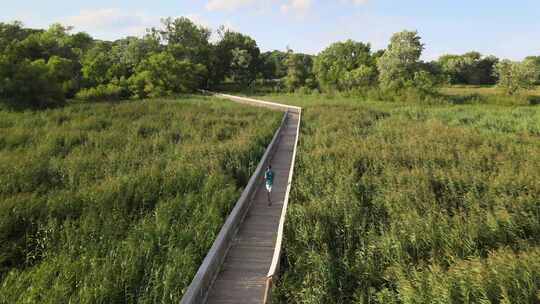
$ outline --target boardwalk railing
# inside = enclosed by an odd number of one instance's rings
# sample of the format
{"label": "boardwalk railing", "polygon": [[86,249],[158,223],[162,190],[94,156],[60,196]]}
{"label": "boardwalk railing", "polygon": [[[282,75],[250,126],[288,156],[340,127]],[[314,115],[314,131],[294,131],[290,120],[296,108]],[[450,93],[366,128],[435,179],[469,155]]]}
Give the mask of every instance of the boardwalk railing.
{"label": "boardwalk railing", "polygon": [[301,109],[302,108],[248,98],[202,91],[204,94],[213,94],[214,96],[232,100],[236,102],[275,109],[285,111],[280,127],[277,129],[271,142],[267,148],[254,173],[251,177],[247,185],[221,229],[211,248],[202,263],[182,299],[181,304],[193,304],[204,303],[208,296],[208,292],[216,277],[231,245],[232,241],[249,209],[254,197],[256,190],[263,179],[264,169],[274,153],[277,146],[283,130],[286,125],[289,111],[299,112],[299,116],[293,153],[293,157],[288,179],[283,208],[281,214],[275,247],[271,265],[268,273],[264,301],[265,303],[270,300],[270,296],[272,284],[277,275],[281,252],[281,248],[285,219],[292,179],[299,133]]}
{"label": "boardwalk railing", "polygon": [[214,96],[218,97],[232,100],[239,103],[248,104],[253,106],[264,107],[270,108],[283,111],[287,111],[287,110],[296,112],[300,112],[302,108],[295,106],[285,105],[283,104],[272,102],[255,99],[245,97],[241,97],[227,94],[217,93],[213,93],[209,91],[203,91],[202,92],[207,94],[211,94]]}

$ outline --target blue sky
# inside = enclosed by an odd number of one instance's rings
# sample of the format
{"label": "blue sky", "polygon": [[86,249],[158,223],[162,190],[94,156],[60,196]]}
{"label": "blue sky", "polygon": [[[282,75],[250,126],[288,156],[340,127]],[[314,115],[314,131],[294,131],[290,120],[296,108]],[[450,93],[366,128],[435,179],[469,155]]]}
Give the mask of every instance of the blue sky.
{"label": "blue sky", "polygon": [[58,22],[75,26],[76,31],[85,31],[99,38],[113,39],[129,35],[141,35],[145,28],[158,25],[161,17],[187,16],[196,22],[215,29],[221,24],[254,37],[262,50],[284,49],[288,46],[296,51],[316,54],[333,42],[348,39],[370,42],[374,49],[385,48],[392,33],[405,29],[418,30],[426,46],[423,59],[430,60],[447,53],[461,53],[472,50],[501,57],[519,60],[528,55],[540,55],[540,0],[516,0],[512,1],[492,0],[332,0],[124,0],[118,1],[95,0],[91,1],[59,0],[42,1],[32,0],[0,0],[0,21],[21,20],[29,27],[47,27],[50,23]]}

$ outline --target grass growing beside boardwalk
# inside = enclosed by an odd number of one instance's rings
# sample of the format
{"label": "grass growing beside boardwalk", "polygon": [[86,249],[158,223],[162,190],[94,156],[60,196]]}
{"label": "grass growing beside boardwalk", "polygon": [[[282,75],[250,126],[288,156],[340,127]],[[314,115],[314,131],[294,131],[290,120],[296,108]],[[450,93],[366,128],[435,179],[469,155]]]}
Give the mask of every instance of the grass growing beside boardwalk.
{"label": "grass growing beside boardwalk", "polygon": [[503,90],[494,86],[482,86],[460,85],[453,85],[455,86],[444,87],[440,89],[440,93],[444,94],[451,102],[459,104],[489,104],[512,105],[540,105],[540,85],[534,88],[529,90],[522,91],[518,94],[514,96],[508,96],[504,94]]}
{"label": "grass growing beside boardwalk", "polygon": [[74,104],[64,108],[39,112],[16,112],[0,111],[0,303],[178,303],[227,216],[255,168],[281,119],[282,113],[238,105],[211,98],[194,97],[185,99],[166,101],[129,102],[114,104]]}
{"label": "grass growing beside boardwalk", "polygon": [[425,105],[484,105],[515,106],[533,106],[540,105],[540,86],[537,86],[532,89],[520,91],[515,95],[511,96],[504,94],[503,90],[495,86],[456,85],[439,88],[436,94],[432,95],[424,96],[413,90],[405,91],[400,95],[393,95],[389,93],[384,93],[376,88],[368,88],[350,92],[333,92],[319,93],[318,89],[311,92],[308,90],[301,90],[295,93],[276,92],[271,86],[262,85],[255,88],[241,89],[235,86],[224,86],[224,91],[228,91],[238,95],[244,95],[263,98],[279,98],[297,104],[320,102],[325,103],[360,101],[365,102],[366,100],[373,101],[416,104],[421,103]]}
{"label": "grass growing beside boardwalk", "polygon": [[[449,86],[441,88],[440,92],[450,95],[465,95],[469,94],[488,95],[504,95],[503,90],[494,86],[485,86],[463,85],[452,85],[454,86]],[[535,88],[521,92],[522,95],[540,96],[540,86],[535,87]]]}
{"label": "grass growing beside boardwalk", "polygon": [[426,106],[407,103],[376,103],[344,98],[325,101],[324,97],[312,99],[306,96],[274,95],[260,98],[304,106],[301,135],[286,226],[281,279],[275,292],[275,303],[540,303],[540,108],[535,106],[455,105]]}

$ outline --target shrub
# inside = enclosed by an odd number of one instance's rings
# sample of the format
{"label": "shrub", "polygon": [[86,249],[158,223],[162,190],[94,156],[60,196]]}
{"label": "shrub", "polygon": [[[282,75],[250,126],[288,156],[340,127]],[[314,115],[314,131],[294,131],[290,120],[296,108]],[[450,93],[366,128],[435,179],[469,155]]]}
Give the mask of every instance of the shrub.
{"label": "shrub", "polygon": [[372,86],[376,83],[377,72],[375,67],[364,65],[360,65],[359,67],[353,70],[344,73],[341,77],[338,82],[340,87],[346,90],[357,89],[365,89]]}
{"label": "shrub", "polygon": [[438,58],[437,64],[440,68],[440,72],[446,77],[449,84],[476,84],[474,85],[486,84],[491,85],[496,83],[496,76],[493,72],[495,64],[500,60],[493,56],[482,56],[480,53],[472,51],[461,55],[444,55]]}
{"label": "shrub", "polygon": [[301,95],[307,95],[312,93],[312,91],[309,87],[301,86],[303,87],[300,87],[294,92]]}
{"label": "shrub", "polygon": [[83,89],[78,92],[75,97],[78,99],[88,101],[115,101],[121,99],[122,95],[123,89],[117,85],[111,83],[104,85],[99,85],[96,87]]}
{"label": "shrub", "polygon": [[503,60],[495,65],[495,72],[499,78],[498,86],[504,90],[506,94],[513,95],[522,90],[529,89],[533,87],[540,73],[538,66],[531,60],[526,60],[522,62],[513,62],[509,60]]}
{"label": "shrub", "polygon": [[164,96],[192,92],[201,86],[206,70],[205,66],[199,64],[195,64],[188,60],[177,60],[170,54],[166,52],[162,52],[149,57],[139,64],[137,71],[129,80],[130,89],[137,98],[154,97]]}
{"label": "shrub", "polygon": [[284,84],[287,89],[291,92],[303,87],[315,88],[317,85],[313,79],[313,74],[312,70],[313,66],[313,61],[312,56],[303,54],[295,54],[291,52],[287,56],[284,62],[287,68],[287,75],[283,79]]}
{"label": "shrub", "polygon": [[314,66],[314,71],[318,81],[325,91],[340,90],[349,90],[358,85],[373,84],[376,77],[375,60],[371,53],[371,46],[368,44],[347,40],[348,41],[334,43],[321,52],[316,58]]}
{"label": "shrub", "polygon": [[65,99],[62,86],[53,73],[50,66],[42,59],[33,61],[26,59],[19,62],[14,62],[10,56],[0,55],[0,98],[8,102],[11,106],[18,107],[35,107],[40,108],[60,105],[64,104]]}
{"label": "shrub", "polygon": [[73,97],[77,89],[77,81],[74,79],[74,75],[76,75],[76,63],[72,60],[56,56],[52,56],[47,63],[51,74],[57,82],[61,85],[63,94],[68,97]]}
{"label": "shrub", "polygon": [[416,31],[403,31],[393,35],[388,48],[378,60],[377,65],[379,72],[379,83],[384,90],[396,91],[404,88],[414,80],[415,72],[419,71],[420,65],[419,59],[425,46],[421,43],[421,38]]}

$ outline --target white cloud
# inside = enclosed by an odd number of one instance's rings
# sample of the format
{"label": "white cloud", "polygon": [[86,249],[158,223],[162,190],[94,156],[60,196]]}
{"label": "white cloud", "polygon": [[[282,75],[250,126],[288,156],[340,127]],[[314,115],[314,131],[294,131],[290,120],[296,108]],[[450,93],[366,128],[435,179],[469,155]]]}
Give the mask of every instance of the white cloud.
{"label": "white cloud", "polygon": [[[205,7],[210,11],[224,11],[231,12],[248,8],[266,12],[269,10],[280,9],[283,14],[293,14],[301,17],[306,15],[314,6],[315,0],[207,0]],[[366,4],[370,0],[339,0],[338,2],[342,4],[347,4],[362,5]]]}
{"label": "white cloud", "polygon": [[189,19],[194,23],[197,25],[202,26],[207,28],[211,28],[210,22],[208,22],[208,20],[199,14],[189,14],[185,16],[185,17]]}
{"label": "white cloud", "polygon": [[209,0],[206,5],[206,9],[210,11],[222,11],[231,12],[246,8],[253,9],[260,11],[268,12],[269,10],[280,9],[282,13],[292,13],[298,15],[304,15],[312,6],[314,0]]}
{"label": "white cloud", "polygon": [[87,10],[83,10],[77,15],[68,17],[62,20],[63,23],[74,26],[75,30],[84,31],[91,33],[96,33],[104,38],[117,38],[126,35],[140,35],[145,33],[146,28],[159,25],[159,17],[149,16],[143,13],[135,12],[128,12],[114,8],[103,8],[105,9]]}
{"label": "white cloud", "polygon": [[316,32],[306,32],[304,36],[297,37],[293,40],[289,42],[294,50],[298,49],[311,54],[317,54],[332,43],[349,39],[370,43],[374,51],[380,49],[386,48],[393,33],[406,29],[415,29],[414,19],[408,18],[386,17],[382,15],[375,15],[365,12],[361,12],[350,16],[346,16],[335,18],[330,26]]}
{"label": "white cloud", "polygon": [[294,13],[301,15],[303,15],[311,8],[312,4],[312,0],[289,0],[289,1],[281,6],[281,11],[285,13],[293,12]]}
{"label": "white cloud", "polygon": [[242,7],[249,6],[255,4],[261,0],[210,0],[206,5],[206,9],[210,11],[233,11]]}
{"label": "white cloud", "polygon": [[[114,8],[106,8],[108,9],[88,10],[83,10],[77,15],[66,17],[61,20],[61,23],[74,26],[76,31],[84,31],[99,39],[113,40],[130,36],[140,36],[146,33],[146,29],[153,27],[161,27],[160,17],[137,12],[128,12]],[[196,24],[211,29],[216,29],[218,25],[208,20],[204,15],[198,14],[187,14],[179,17],[186,17]],[[234,24],[227,19],[224,24],[225,28],[233,30],[238,30]],[[215,41],[218,39],[214,30],[211,39]]]}
{"label": "white cloud", "polygon": [[339,3],[345,5],[347,5],[362,6],[367,4],[371,1],[369,0],[339,0]]}
{"label": "white cloud", "polygon": [[346,4],[363,5],[368,3],[370,1],[368,0],[340,0],[340,2]]}

